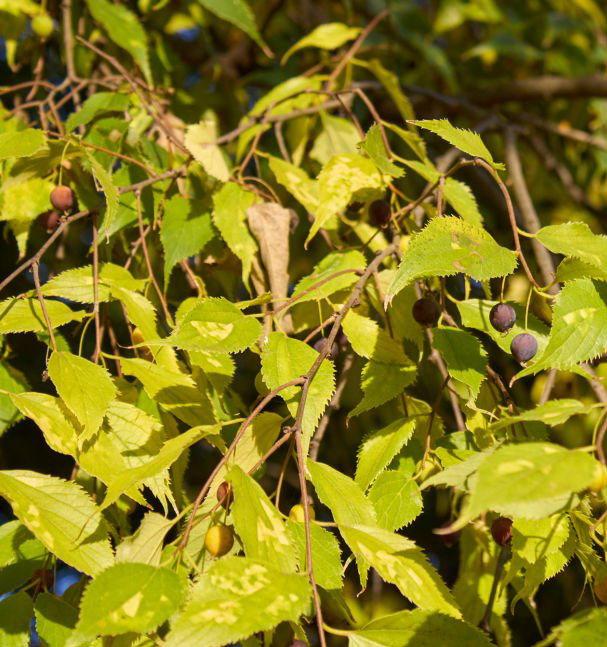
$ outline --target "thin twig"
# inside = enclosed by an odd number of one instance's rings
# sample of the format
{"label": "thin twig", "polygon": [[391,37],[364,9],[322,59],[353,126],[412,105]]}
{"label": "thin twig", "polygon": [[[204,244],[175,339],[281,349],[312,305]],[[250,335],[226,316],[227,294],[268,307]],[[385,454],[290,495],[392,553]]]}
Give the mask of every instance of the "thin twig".
{"label": "thin twig", "polygon": [[37,295],[45,321],[53,350],[57,352],[57,346],[52,326],[45,304],[41,289],[39,277],[39,263],[35,262],[32,267],[35,286]]}
{"label": "thin twig", "polygon": [[93,216],[93,310],[95,322],[95,348],[93,356],[93,362],[97,363],[99,359],[101,348],[101,335],[99,311],[99,273],[98,250],[98,232],[96,220],[96,216]]}

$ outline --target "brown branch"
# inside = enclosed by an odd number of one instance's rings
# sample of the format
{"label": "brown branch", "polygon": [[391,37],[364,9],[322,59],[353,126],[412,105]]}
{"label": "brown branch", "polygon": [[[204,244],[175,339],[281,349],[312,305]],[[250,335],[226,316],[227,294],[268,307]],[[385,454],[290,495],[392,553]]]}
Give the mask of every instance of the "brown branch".
{"label": "brown branch", "polygon": [[51,322],[45,304],[41,289],[39,277],[39,263],[35,262],[32,267],[35,286],[37,295],[45,321],[53,350],[57,352],[57,346]]}

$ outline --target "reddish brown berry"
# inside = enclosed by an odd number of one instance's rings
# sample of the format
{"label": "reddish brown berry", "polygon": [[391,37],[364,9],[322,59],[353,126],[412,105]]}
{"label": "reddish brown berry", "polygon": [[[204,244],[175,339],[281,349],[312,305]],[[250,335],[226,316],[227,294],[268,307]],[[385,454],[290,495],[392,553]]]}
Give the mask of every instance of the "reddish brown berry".
{"label": "reddish brown berry", "polygon": [[228,482],[224,481],[217,487],[217,499],[226,510],[231,503],[232,495],[231,488]]}
{"label": "reddish brown berry", "polygon": [[491,527],[491,533],[494,540],[498,545],[503,546],[511,542],[512,536],[512,520],[504,517],[499,517],[493,521]]}
{"label": "reddish brown berry", "polygon": [[391,215],[391,211],[389,203],[385,200],[375,200],[369,207],[369,217],[371,221],[375,226],[380,227],[384,226],[390,221]]}
{"label": "reddish brown berry", "polygon": [[59,185],[51,192],[50,199],[54,208],[62,212],[70,210],[74,204],[74,194],[71,188],[63,185]]}
{"label": "reddish brown berry", "polygon": [[38,216],[37,220],[41,226],[49,232],[53,231],[59,223],[60,218],[60,214],[56,211],[48,211]]}
{"label": "reddish brown berry", "polygon": [[529,361],[531,359],[536,355],[538,348],[537,340],[534,336],[528,333],[522,333],[515,336],[511,343],[510,349],[513,356],[517,362],[522,363]]}
{"label": "reddish brown berry", "polygon": [[412,310],[413,317],[420,325],[430,327],[436,324],[440,315],[440,309],[438,304],[433,299],[427,298],[420,298],[414,304]]}
{"label": "reddish brown berry", "polygon": [[492,307],[489,316],[490,322],[494,329],[500,332],[506,332],[514,326],[516,319],[516,313],[514,309],[510,304],[504,303],[498,303]]}

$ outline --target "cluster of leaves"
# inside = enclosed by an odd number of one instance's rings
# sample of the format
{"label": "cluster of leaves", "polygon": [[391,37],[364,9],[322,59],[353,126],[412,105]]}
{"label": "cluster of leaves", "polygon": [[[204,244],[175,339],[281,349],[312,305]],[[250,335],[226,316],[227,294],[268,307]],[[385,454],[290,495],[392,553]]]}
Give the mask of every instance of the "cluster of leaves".
{"label": "cluster of leaves", "polygon": [[[219,647],[239,642],[247,647],[348,640],[351,647],[425,645],[441,637],[441,645],[509,646],[521,606],[543,631],[538,589],[564,571],[583,574],[572,600],[586,587],[607,604],[607,565],[605,561],[607,391],[603,386],[600,360],[607,351],[607,243],[593,217],[602,208],[600,188],[584,193],[563,160],[548,157],[577,216],[538,219],[521,166],[519,135],[506,108],[492,112],[482,106],[521,98],[605,94],[599,82],[547,79],[455,97],[407,87],[382,56],[384,25],[406,37],[453,94],[459,85],[445,52],[387,11],[356,20],[326,22],[290,40],[287,31],[272,41],[264,32],[274,9],[259,22],[245,0],[139,3],[138,10],[104,0],[45,7],[24,0],[0,0],[0,30],[7,51],[3,66],[24,77],[0,90],[0,219],[5,233],[0,328],[1,496],[11,517],[0,526],[0,645],[63,647]],[[461,30],[486,28],[488,37],[463,53],[471,66],[505,56],[538,61],[536,48],[521,46],[497,5],[485,2],[440,2],[430,33],[450,37],[461,51]],[[607,631],[607,613],[588,592],[582,611],[567,610],[538,645],[579,644]],[[206,69],[188,94],[187,51],[171,44],[170,35],[195,27],[221,47],[225,74]],[[195,107],[200,92],[232,76],[244,57],[259,57],[265,93],[248,80],[246,103],[226,89],[224,115],[211,98]],[[52,466],[3,458],[27,427],[52,450]],[[569,17],[587,44],[606,19],[591,0],[584,0]],[[353,589],[392,589],[400,593],[382,614],[356,604]],[[448,573],[427,550],[439,535],[460,553],[455,575]],[[545,130],[604,149],[606,141],[597,135],[541,121]],[[510,355],[522,333],[537,341],[537,352],[519,367]],[[499,130],[487,139],[443,115],[449,105],[473,117],[477,131]],[[515,321],[496,328],[491,309],[507,299]],[[590,188],[601,174],[604,162],[595,150],[584,168]],[[57,574],[67,567],[81,576],[64,591]],[[419,523],[435,503],[434,534]],[[506,179],[508,172],[521,214],[520,229]],[[558,42],[559,33],[556,12],[547,32]],[[547,57],[544,72],[558,73],[559,62]],[[279,78],[269,60],[281,52]],[[429,16],[410,6],[404,18]],[[59,66],[59,81],[44,69]],[[441,110],[423,108],[431,98]]]}

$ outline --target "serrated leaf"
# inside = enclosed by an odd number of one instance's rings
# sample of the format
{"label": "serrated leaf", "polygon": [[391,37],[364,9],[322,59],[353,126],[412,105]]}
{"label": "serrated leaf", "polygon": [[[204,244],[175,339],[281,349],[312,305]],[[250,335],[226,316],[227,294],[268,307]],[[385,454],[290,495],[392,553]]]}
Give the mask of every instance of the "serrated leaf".
{"label": "serrated leaf", "polygon": [[40,214],[51,209],[50,196],[54,186],[49,180],[35,177],[21,182],[3,187],[0,195],[2,202],[0,209],[0,221],[11,221],[16,237],[20,230],[26,231],[30,223]]}
{"label": "serrated leaf", "polygon": [[136,15],[125,6],[113,4],[107,0],[87,0],[88,7],[95,21],[102,25],[110,39],[119,47],[127,51],[133,58],[143,73],[146,80],[150,86],[153,82],[148,53],[146,34]]}
{"label": "serrated leaf", "polygon": [[214,236],[210,213],[204,213],[200,203],[183,198],[179,195],[175,195],[165,203],[165,207],[160,236],[164,253],[164,286],[165,292],[168,286],[172,269],[179,262],[200,252],[204,247]]}
{"label": "serrated leaf", "polygon": [[487,355],[480,341],[470,333],[461,329],[443,327],[445,328],[436,328],[433,332],[433,345],[441,354],[446,364],[450,375],[470,388],[474,399],[479,394],[480,387],[486,376],[486,370],[488,362]]}
{"label": "serrated leaf", "polygon": [[409,441],[415,431],[417,420],[413,418],[401,418],[394,421],[387,426],[366,436],[361,445],[359,453],[355,481],[365,492],[382,471],[386,469],[405,444]]}
{"label": "serrated leaf", "polygon": [[331,115],[321,110],[320,117],[322,128],[321,133],[317,136],[313,146],[309,153],[310,157],[321,165],[325,165],[333,156],[341,154],[354,153],[358,153],[358,145],[360,141],[360,136],[358,130],[351,120]]}
{"label": "serrated leaf", "polygon": [[372,319],[359,314],[350,309],[342,321],[342,329],[355,352],[362,357],[383,363],[412,366],[412,362],[406,356],[401,344],[393,338]]}
{"label": "serrated leaf", "polygon": [[76,625],[78,617],[78,610],[73,606],[55,595],[45,592],[43,592],[36,597],[34,610],[36,621],[36,631],[39,637],[50,647],[65,647],[66,642]]}
{"label": "serrated leaf", "polygon": [[315,214],[315,218],[305,243],[305,247],[318,231],[330,218],[340,212],[353,200],[365,202],[370,198],[378,197],[383,185],[382,177],[373,161],[360,155],[352,153],[336,155],[329,160],[318,175],[319,199],[319,204]]}
{"label": "serrated leaf", "polygon": [[[274,389],[283,384],[306,374],[318,356],[317,352],[306,344],[296,339],[290,338],[281,333],[274,332],[269,335],[262,353],[262,377],[269,389]],[[317,423],[332,396],[334,389],[334,365],[330,360],[324,359],[310,384],[304,410],[302,423],[304,455],[307,455],[309,444]],[[300,401],[301,389],[297,385],[282,390],[279,395],[283,398],[292,415],[295,415]]]}
{"label": "serrated leaf", "polygon": [[262,327],[258,320],[252,316],[244,315],[238,307],[223,297],[201,299],[196,306],[192,307],[165,342],[186,350],[201,351],[207,353],[231,353],[240,352],[253,345],[261,335]]}
{"label": "serrated leaf", "polygon": [[[358,278],[357,270],[363,270],[366,266],[366,261],[363,254],[355,249],[345,252],[333,252],[326,255],[314,268],[311,274],[303,278],[297,283],[293,296],[298,298],[299,303],[311,300],[316,300],[327,298],[336,292],[351,286]],[[335,277],[330,279],[333,274],[354,270]],[[312,289],[318,282],[323,284]]]}
{"label": "serrated leaf", "polygon": [[116,562],[133,562],[149,564],[159,567],[164,540],[168,532],[175,524],[175,519],[168,519],[157,513],[151,511],[146,513],[135,533],[124,538],[116,550]]}
{"label": "serrated leaf", "polygon": [[488,647],[493,644],[481,630],[462,621],[441,613],[417,609],[412,611],[402,611],[374,619],[361,628],[349,634],[349,647],[429,647],[436,644],[439,635],[441,647]]}
{"label": "serrated leaf", "polygon": [[[310,526],[310,538],[315,582],[326,590],[337,590],[342,588],[343,571],[340,547],[336,538],[331,532],[313,522]],[[300,572],[304,572],[306,563],[306,538],[304,522],[299,522],[287,519],[287,528],[292,542],[296,548]]]}
{"label": "serrated leaf", "polygon": [[588,645],[600,644],[607,630],[607,609],[598,607],[600,608],[588,608],[578,612],[567,618],[551,631],[547,637],[534,647],[546,647],[555,643],[562,647],[584,647]]}
{"label": "serrated leaf", "polygon": [[480,464],[476,472],[476,479],[472,488],[467,515],[471,518],[487,510],[493,510],[502,514],[525,519],[538,519],[549,515],[562,508],[573,494],[587,488],[592,481],[596,463],[592,455],[576,450],[569,450],[556,444],[536,442],[503,446],[487,456]]}
{"label": "serrated leaf", "polygon": [[566,284],[555,299],[553,307],[552,326],[548,343],[544,351],[534,364],[517,373],[517,379],[547,368],[565,369],[574,367],[579,363],[596,357],[607,351],[607,284],[586,279],[579,279]]}
{"label": "serrated leaf", "polygon": [[242,557],[225,557],[216,562],[205,572],[194,586],[188,603],[173,625],[165,641],[165,647],[215,647],[236,642],[257,632],[271,629],[283,621],[297,622],[302,614],[307,613],[311,592],[306,576],[281,573],[265,563]]}
{"label": "serrated leaf", "polygon": [[361,376],[361,389],[363,393],[363,397],[356,407],[348,413],[348,417],[353,417],[383,404],[403,393],[404,389],[415,381],[417,374],[417,367],[413,365],[407,366],[402,366],[377,362],[370,360],[363,368]]}
{"label": "serrated leaf", "polygon": [[[11,298],[0,303],[0,334],[27,332],[46,332],[47,328],[38,298]],[[61,326],[72,321],[79,321],[88,314],[84,311],[73,311],[63,303],[50,299],[45,299],[45,305],[50,321],[54,328]]]}
{"label": "serrated leaf", "polygon": [[242,542],[247,557],[264,561],[271,564],[281,572],[286,573],[295,572],[296,568],[295,552],[289,540],[289,536],[281,515],[258,483],[238,466],[233,466],[228,475],[228,480],[233,484],[234,500],[232,507],[232,513],[235,529]]}
{"label": "serrated leaf", "polygon": [[404,175],[404,170],[389,160],[388,154],[381,136],[381,132],[378,125],[374,123],[367,132],[365,138],[361,143],[361,147],[375,163],[378,169],[382,172],[397,178]]}
{"label": "serrated leaf", "polygon": [[603,281],[607,281],[607,270],[598,267],[590,263],[587,263],[573,257],[566,257],[558,264],[555,281],[561,283],[571,281],[582,278],[588,278],[597,279]]}
{"label": "serrated leaf", "polygon": [[26,593],[21,591],[0,600],[0,643],[4,647],[26,647],[30,644],[29,637],[29,628],[30,620],[33,615],[33,605],[32,598]]}
{"label": "serrated leaf", "polygon": [[[104,168],[91,153],[87,152],[87,156],[92,168],[94,176],[101,186],[103,192],[106,205],[106,212],[104,220],[104,226],[106,230],[110,229],[119,207],[119,194],[111,173]],[[87,0],[90,2],[102,2],[112,7],[123,9],[123,7],[116,5],[112,5],[106,0]]]}
{"label": "serrated leaf", "polygon": [[212,213],[213,223],[230,249],[240,260],[242,264],[242,274],[244,283],[248,288],[253,257],[257,251],[257,245],[248,228],[247,223],[246,211],[256,200],[255,194],[242,188],[237,183],[227,182],[213,196],[214,207]]}
{"label": "serrated leaf", "polygon": [[110,402],[116,396],[116,388],[107,371],[102,367],[84,358],[62,351],[57,351],[52,354],[48,364],[48,373],[59,395],[72,412],[83,426],[83,440],[91,437],[98,431]]}
{"label": "serrated leaf", "polygon": [[355,481],[331,467],[325,464],[314,461],[308,460],[307,467],[310,477],[320,501],[330,509],[336,522],[340,525],[350,526],[359,525],[374,525],[376,518],[374,507],[365,495],[362,489]]}
{"label": "serrated leaf", "polygon": [[80,606],[80,614],[74,637],[69,640],[66,647],[75,647],[83,644],[81,637],[92,637],[98,635],[114,635],[129,632],[143,633],[153,630],[169,618],[179,607],[185,595],[181,580],[177,574],[167,568],[156,567],[146,564],[122,563],[113,565],[99,573],[85,589]]}
{"label": "serrated leaf", "polygon": [[103,519],[98,509],[81,487],[74,482],[24,470],[0,471],[0,494],[9,501],[15,515],[20,519],[48,550],[69,565],[92,576],[113,563],[113,557]]}
{"label": "serrated leaf", "polygon": [[501,247],[482,227],[449,216],[433,218],[422,231],[412,237],[386,297],[388,302],[396,294],[407,285],[417,279],[434,276],[448,276],[463,272],[476,280],[481,281],[511,273],[516,268],[517,258],[516,253]]}
{"label": "serrated leaf", "polygon": [[268,55],[269,51],[256,25],[254,15],[249,6],[245,0],[198,0],[203,7],[221,19],[229,22],[248,34]]}
{"label": "serrated leaf", "polygon": [[[24,392],[28,387],[24,376],[6,362],[0,362],[0,389],[12,393],[17,393]],[[4,394],[0,394],[0,436],[21,418],[20,413],[18,409],[11,400],[9,395]]]}
{"label": "serrated leaf", "polygon": [[534,421],[540,421],[550,426],[560,425],[574,415],[583,414],[587,412],[587,405],[577,400],[571,399],[555,399],[547,402],[536,407],[513,416],[506,416],[491,424],[491,429],[496,430],[512,425],[519,422]]}
{"label": "serrated leaf", "polygon": [[[192,155],[201,165],[206,173],[221,182],[227,182],[230,178],[230,172],[225,158],[219,146],[215,142],[217,137],[215,121],[207,119],[196,124],[188,126],[185,136],[184,142],[187,149]],[[233,2],[237,0],[229,0]]]}
{"label": "serrated leaf", "polygon": [[129,95],[110,92],[97,92],[86,100],[77,112],[74,112],[69,115],[66,124],[66,128],[68,132],[72,132],[81,125],[85,125],[94,119],[97,115],[108,112],[120,112],[124,111],[129,107],[130,103]]}
{"label": "serrated leaf", "polygon": [[350,27],[342,23],[336,22],[323,24],[313,30],[290,47],[281,59],[281,65],[284,65],[290,56],[298,50],[308,47],[312,47],[327,50],[332,50],[340,47],[347,42],[357,37],[360,32],[360,28],[356,27]]}
{"label": "serrated leaf", "polygon": [[541,228],[536,234],[538,240],[553,253],[575,258],[592,265],[603,271],[607,271],[607,236],[594,234],[586,224],[581,222],[570,222],[551,226]]}
{"label": "serrated leaf", "polygon": [[413,123],[417,126],[434,133],[461,151],[473,157],[477,157],[483,159],[496,169],[502,170],[506,169],[502,163],[495,163],[490,152],[486,147],[481,138],[477,133],[468,130],[457,128],[451,125],[447,119],[437,119],[433,120],[410,120],[409,123]]}
{"label": "serrated leaf", "polygon": [[48,558],[48,553],[40,541],[18,520],[13,520],[0,525],[0,596],[14,591],[31,580],[34,572],[43,567],[45,562]]}
{"label": "serrated leaf", "polygon": [[570,533],[570,523],[567,515],[557,514],[544,519],[536,520],[515,519],[512,530],[512,549],[518,556],[532,564],[537,560],[557,551],[566,543]]}
{"label": "serrated leaf", "polygon": [[340,529],[346,541],[354,553],[363,557],[380,575],[386,581],[396,585],[403,595],[421,608],[442,612],[459,619],[461,614],[449,590],[440,577],[414,542],[400,535],[383,530],[377,527],[359,526],[344,526],[340,525]]}
{"label": "serrated leaf", "polygon": [[27,129],[16,131],[9,131],[0,133],[0,161],[11,158],[28,157],[47,147],[45,133],[40,129],[27,128]]}
{"label": "serrated leaf", "polygon": [[388,470],[379,474],[370,489],[368,496],[375,507],[378,527],[390,531],[395,531],[409,524],[423,511],[423,501],[419,487],[416,482],[407,475],[399,471]]}
{"label": "serrated leaf", "polygon": [[314,212],[318,206],[319,197],[318,194],[318,183],[310,178],[304,170],[290,163],[278,158],[270,156],[269,159],[269,167],[274,174],[277,181],[285,187],[289,193],[305,207],[307,211]]}

